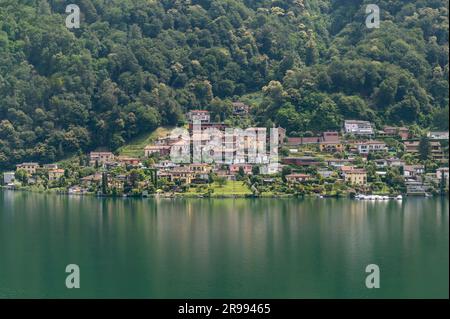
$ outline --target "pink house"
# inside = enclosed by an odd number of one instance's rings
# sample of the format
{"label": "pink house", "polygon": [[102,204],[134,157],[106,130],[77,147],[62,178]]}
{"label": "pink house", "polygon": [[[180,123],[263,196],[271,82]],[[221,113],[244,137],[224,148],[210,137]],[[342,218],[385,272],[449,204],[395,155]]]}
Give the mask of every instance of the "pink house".
{"label": "pink house", "polygon": [[240,167],[242,167],[246,175],[252,174],[252,165],[250,164],[233,164],[229,166],[230,174],[237,174],[239,171]]}

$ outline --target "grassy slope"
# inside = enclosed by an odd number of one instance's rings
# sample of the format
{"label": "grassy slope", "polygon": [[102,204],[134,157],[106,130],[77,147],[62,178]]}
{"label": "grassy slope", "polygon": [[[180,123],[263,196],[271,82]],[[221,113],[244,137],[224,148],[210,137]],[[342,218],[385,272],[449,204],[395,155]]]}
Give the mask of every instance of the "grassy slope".
{"label": "grassy slope", "polygon": [[155,141],[157,138],[167,136],[165,135],[169,134],[172,128],[170,127],[159,127],[154,131],[150,133],[146,133],[130,141],[125,145],[121,147],[117,150],[118,155],[124,156],[135,157],[140,157],[144,156],[144,148],[148,145]]}
{"label": "grassy slope", "polygon": [[[227,181],[226,185],[222,187],[220,187],[217,183],[213,183],[210,187],[214,189],[214,193],[211,195],[212,197],[219,196],[242,195],[251,195],[252,193],[246,184],[245,184],[241,181]],[[189,191],[190,194],[195,194],[199,195],[194,187],[192,187]]]}
{"label": "grassy slope", "polygon": [[212,184],[212,188],[214,189],[214,193],[212,194],[219,195],[241,195],[252,194],[252,193],[249,189],[246,184],[245,184],[241,181],[229,181],[222,187],[221,187],[216,183]]}

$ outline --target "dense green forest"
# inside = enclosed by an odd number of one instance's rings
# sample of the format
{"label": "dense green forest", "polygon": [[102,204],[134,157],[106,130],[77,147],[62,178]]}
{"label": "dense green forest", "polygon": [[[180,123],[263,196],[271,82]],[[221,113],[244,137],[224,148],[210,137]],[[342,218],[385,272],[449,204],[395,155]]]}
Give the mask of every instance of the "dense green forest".
{"label": "dense green forest", "polygon": [[[141,132],[149,132],[161,125],[176,125],[184,121],[184,112],[193,108],[210,109],[215,119],[225,120],[231,114],[231,100],[244,99],[252,103],[252,114],[256,124],[269,126],[276,124],[286,127],[292,136],[306,130],[337,129],[344,118],[367,119],[381,125],[388,123],[409,125],[414,124],[424,128],[448,129],[448,79],[449,75],[448,50],[448,0],[383,0],[379,1],[335,0],[69,0],[0,0],[0,169],[25,160],[49,162],[80,151],[87,151],[101,146],[116,149]],[[65,25],[65,7],[72,2],[80,6],[82,15],[81,28],[69,30]],[[367,3],[375,3],[381,8],[381,28],[369,30],[365,25]]]}

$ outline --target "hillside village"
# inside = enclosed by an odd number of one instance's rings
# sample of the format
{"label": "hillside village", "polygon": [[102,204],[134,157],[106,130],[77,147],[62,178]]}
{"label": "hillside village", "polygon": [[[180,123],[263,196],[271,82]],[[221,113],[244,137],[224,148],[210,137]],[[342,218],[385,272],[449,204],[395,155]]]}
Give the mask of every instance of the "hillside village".
{"label": "hillside village", "polygon": [[[88,154],[80,154],[74,159],[56,164],[26,163],[18,164],[15,172],[4,172],[3,177],[3,187],[20,190],[51,191],[70,194],[94,194],[104,196],[176,196],[211,197],[246,196],[250,197],[267,196],[301,196],[306,195],[329,196],[346,196],[358,194],[372,194],[395,196],[400,194],[425,196],[447,194],[449,182],[448,155],[449,132],[429,132],[423,136],[417,136],[410,128],[386,126],[378,130],[372,122],[347,119],[343,124],[341,131],[305,132],[299,136],[287,136],[284,128],[278,127],[279,163],[249,163],[245,161],[216,162],[206,163],[202,160],[188,163],[174,163],[169,155],[179,147],[186,147],[182,136],[160,136],[144,148],[142,157],[125,156],[108,151],[95,151]],[[231,125],[221,122],[213,122],[209,112],[204,110],[192,110],[186,116],[189,124],[185,127],[192,135],[195,123],[201,123],[201,130],[216,130],[223,133]],[[229,158],[236,159],[237,146],[236,137],[223,147],[223,154],[229,153]],[[249,106],[237,101],[234,105],[235,116],[247,116]],[[211,141],[198,133],[201,149]],[[246,128],[258,134],[269,132],[266,128]],[[186,151],[192,161],[192,144],[195,140],[195,134]]]}

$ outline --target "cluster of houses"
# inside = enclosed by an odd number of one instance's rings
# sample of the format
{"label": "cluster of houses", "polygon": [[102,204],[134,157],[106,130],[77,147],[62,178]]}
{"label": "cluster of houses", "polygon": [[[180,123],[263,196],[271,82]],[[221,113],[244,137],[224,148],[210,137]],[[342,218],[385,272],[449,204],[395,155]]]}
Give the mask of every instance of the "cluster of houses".
{"label": "cluster of houses", "polygon": [[[247,155],[238,160],[208,163],[192,161],[184,163],[178,163],[170,159],[171,153],[179,149],[180,153],[187,152],[192,160],[192,144],[186,144],[183,136],[167,136],[159,138],[144,149],[144,158],[117,156],[110,152],[91,152],[89,156],[89,165],[97,169],[95,174],[81,178],[78,184],[68,190],[73,193],[83,193],[94,184],[100,184],[106,180],[110,188],[123,189],[130,177],[126,174],[114,175],[107,173],[112,169],[119,166],[151,170],[157,179],[163,179],[178,184],[208,184],[212,175],[228,180],[236,180],[237,176],[257,174],[264,175],[280,174],[285,166],[292,168],[291,173],[284,176],[286,183],[302,183],[319,178],[333,178],[351,185],[363,187],[368,184],[368,175],[364,164],[371,160],[375,165],[376,174],[383,178],[388,167],[400,167],[409,194],[426,194],[429,185],[445,180],[447,187],[449,179],[448,156],[443,148],[441,141],[448,141],[448,132],[429,132],[432,159],[441,166],[434,172],[425,172],[424,165],[409,165],[403,160],[389,154],[390,149],[383,140],[387,138],[395,138],[403,143],[405,152],[415,155],[419,152],[419,142],[406,127],[397,127],[387,126],[381,131],[377,131],[369,121],[346,120],[342,132],[323,132],[315,136],[295,137],[287,137],[284,128],[277,128],[277,138],[279,145],[288,150],[288,154],[283,154],[275,164],[269,161],[249,163]],[[229,154],[231,159],[236,159],[237,151],[237,138],[227,139],[225,134],[228,124],[212,122],[210,112],[203,110],[192,110],[187,115],[189,122],[189,133],[194,133],[194,123],[201,123],[201,130],[213,129],[224,133],[221,151],[224,159]],[[47,176],[49,182],[58,181],[66,172],[55,164],[48,164],[41,166],[37,163],[23,163],[16,166],[18,170],[24,170],[29,177],[28,182],[32,185],[38,172]],[[3,181],[5,185],[13,185],[16,177],[15,172],[5,172]],[[236,114],[248,114],[248,108],[245,104],[237,102],[233,105]],[[199,133],[198,141],[202,152],[206,150],[209,138],[204,139]],[[251,128],[256,135],[266,133],[266,128]],[[370,153],[383,154],[380,158],[368,160]],[[142,187],[151,181],[140,181]],[[145,161],[149,158],[153,158],[152,165]],[[261,142],[260,138],[246,142]],[[316,173],[305,173],[311,168]],[[268,144],[270,135],[263,142]],[[346,157],[341,156],[345,150]],[[213,153],[214,149],[207,151]]]}
{"label": "cluster of houses", "polygon": [[[31,162],[24,163],[16,165],[16,170],[23,170],[29,176],[28,180],[31,184],[35,182],[35,178],[34,176],[38,173],[42,173],[46,174],[50,182],[56,181],[63,177],[65,172],[64,169],[60,169],[57,164],[45,164],[41,167],[39,163]],[[16,178],[15,176],[15,172],[7,172],[3,174],[4,180],[3,179],[4,185],[8,185],[11,186],[14,182]]]}

